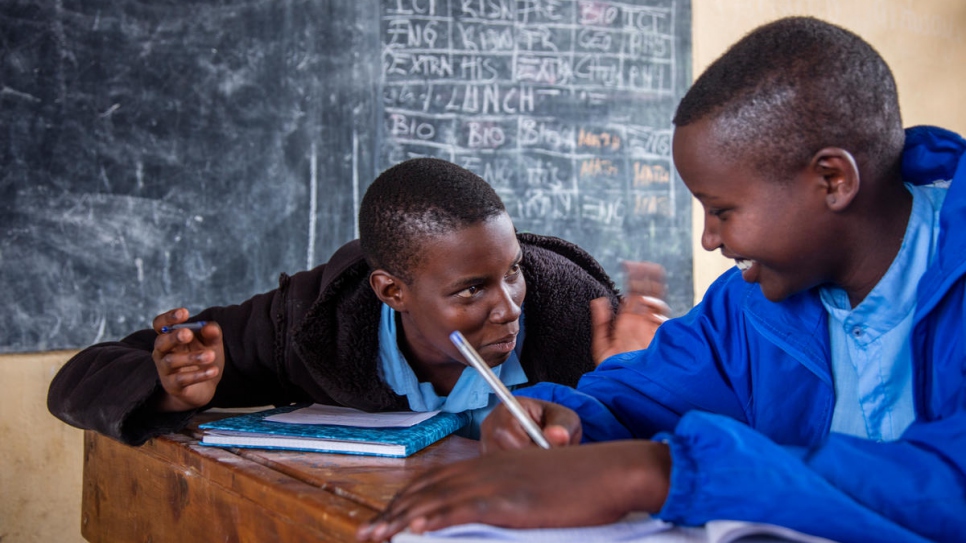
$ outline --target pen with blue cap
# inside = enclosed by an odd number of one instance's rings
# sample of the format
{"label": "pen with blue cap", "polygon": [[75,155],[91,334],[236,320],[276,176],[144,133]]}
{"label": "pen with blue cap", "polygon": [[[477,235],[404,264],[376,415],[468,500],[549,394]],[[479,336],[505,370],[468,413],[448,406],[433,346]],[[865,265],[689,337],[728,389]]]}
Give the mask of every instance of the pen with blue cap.
{"label": "pen with blue cap", "polygon": [[550,445],[540,429],[506,387],[493,372],[476,351],[459,331],[454,331],[449,336],[451,340],[470,365],[480,373],[504,404],[519,422],[530,437],[536,444],[545,449],[549,449]]}
{"label": "pen with blue cap", "polygon": [[198,321],[196,322],[177,324],[170,326],[163,326],[161,329],[161,333],[167,333],[172,332],[179,329],[188,329],[194,331],[198,331],[202,329],[207,323],[207,321]]}

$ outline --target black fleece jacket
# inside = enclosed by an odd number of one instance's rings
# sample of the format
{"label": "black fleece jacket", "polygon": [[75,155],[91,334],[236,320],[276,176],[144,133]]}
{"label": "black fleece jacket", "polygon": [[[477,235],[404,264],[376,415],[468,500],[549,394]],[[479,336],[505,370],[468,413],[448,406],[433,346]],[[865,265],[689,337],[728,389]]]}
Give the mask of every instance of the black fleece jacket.
{"label": "black fleece jacket", "polygon": [[[205,408],[274,405],[308,402],[347,406],[368,411],[408,410],[407,398],[397,395],[378,375],[378,333],[381,303],[368,284],[369,270],[356,239],[340,248],[325,265],[290,276],[283,274],[277,289],[254,297],[239,305],[208,308],[191,319],[217,321],[223,330],[226,361],[224,373],[212,402]],[[582,374],[593,369],[589,301],[600,296],[609,297],[616,309],[618,294],[613,282],[593,258],[577,246],[558,238],[518,233],[523,255],[522,268],[528,289],[524,304],[527,331],[520,362],[531,384],[542,381],[574,385]],[[198,410],[180,413],[158,413],[149,408],[154,398],[163,392],[151,355],[156,333],[150,329],[136,332],[120,341],[103,343],[86,348],[71,359],[53,379],[48,392],[48,410],[63,421],[79,428],[91,429],[130,444],[139,445],[151,437],[181,429]]]}

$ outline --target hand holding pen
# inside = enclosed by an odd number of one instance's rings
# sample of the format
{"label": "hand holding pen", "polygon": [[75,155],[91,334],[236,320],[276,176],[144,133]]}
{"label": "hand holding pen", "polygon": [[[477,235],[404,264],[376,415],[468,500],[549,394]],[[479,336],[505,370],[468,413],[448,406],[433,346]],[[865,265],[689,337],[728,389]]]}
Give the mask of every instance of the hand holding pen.
{"label": "hand holding pen", "polygon": [[[553,445],[563,445],[571,443],[574,435],[578,444],[581,435],[579,418],[574,414],[565,427],[554,424],[544,430],[537,421],[548,421],[540,411],[544,406],[534,400],[515,398],[459,331],[454,331],[449,337],[469,364],[480,373],[501,400],[501,404],[485,419],[484,424],[496,415],[495,420],[500,419],[499,428],[503,430],[503,436],[507,445],[494,448],[519,448],[535,444],[544,449],[549,449],[552,445],[543,432],[548,432],[553,440]],[[522,402],[526,402],[532,409],[527,409]],[[485,453],[487,444],[483,442],[482,447]]]}
{"label": "hand holding pen", "polygon": [[186,323],[190,315],[186,308],[179,308],[158,315],[153,322],[153,328],[158,334],[155,340],[152,355],[165,394],[157,402],[155,409],[163,412],[185,411],[202,407],[210,402],[223,373],[225,363],[224,348],[221,328],[217,323],[201,321]]}

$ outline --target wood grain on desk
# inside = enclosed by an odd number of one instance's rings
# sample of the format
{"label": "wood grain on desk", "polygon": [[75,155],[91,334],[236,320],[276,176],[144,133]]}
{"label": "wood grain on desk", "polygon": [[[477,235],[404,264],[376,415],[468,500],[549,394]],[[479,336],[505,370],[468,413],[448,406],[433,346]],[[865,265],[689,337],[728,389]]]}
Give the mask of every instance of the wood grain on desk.
{"label": "wood grain on desk", "polygon": [[155,438],[140,447],[130,447],[91,431],[85,432],[82,535],[93,543],[149,542],[154,543],[268,542],[277,541],[288,543],[331,541],[354,541],[356,528],[386,506],[396,492],[422,471],[478,455],[478,442],[451,436],[405,459],[257,449],[224,449],[199,445],[196,428]]}

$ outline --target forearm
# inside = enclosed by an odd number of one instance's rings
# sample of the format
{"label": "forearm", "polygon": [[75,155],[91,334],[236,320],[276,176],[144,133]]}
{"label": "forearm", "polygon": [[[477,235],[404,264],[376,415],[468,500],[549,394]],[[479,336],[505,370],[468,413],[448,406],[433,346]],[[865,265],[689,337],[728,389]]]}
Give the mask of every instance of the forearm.
{"label": "forearm", "polygon": [[603,470],[602,487],[609,489],[611,495],[621,506],[621,513],[638,512],[656,513],[661,510],[668,496],[672,466],[670,449],[666,443],[646,440],[625,440],[586,446],[601,447],[600,459],[609,469]]}
{"label": "forearm", "polygon": [[48,393],[48,408],[52,414],[70,425],[84,429],[90,429],[130,444],[138,444],[155,435],[181,429],[193,413],[157,414],[152,404],[158,393],[162,392],[147,340],[154,335],[153,331],[141,331],[121,341],[95,345],[80,352],[67,363],[52,380]]}
{"label": "forearm", "polygon": [[[909,496],[906,482],[923,476],[928,480],[950,476],[946,484],[956,485],[956,478],[945,468],[926,476],[936,465],[930,462],[921,467],[911,464],[883,469],[889,454],[881,450],[872,450],[875,446],[892,445],[868,442],[871,447],[844,455],[841,450],[824,450],[828,443],[809,449],[779,445],[745,425],[726,417],[695,412],[683,418],[674,432],[658,435],[670,444],[672,461],[671,486],[666,503],[658,515],[662,519],[679,524],[698,525],[711,520],[726,519],[771,523],[842,542],[875,540],[902,541],[951,540],[966,529],[958,513],[963,507],[962,489],[950,505],[937,506],[926,513],[921,507],[896,516],[896,510],[923,498],[924,493],[938,498],[934,487]],[[823,466],[816,462],[818,456],[827,457],[836,467]],[[837,479],[830,476],[830,468],[842,475]]]}

